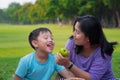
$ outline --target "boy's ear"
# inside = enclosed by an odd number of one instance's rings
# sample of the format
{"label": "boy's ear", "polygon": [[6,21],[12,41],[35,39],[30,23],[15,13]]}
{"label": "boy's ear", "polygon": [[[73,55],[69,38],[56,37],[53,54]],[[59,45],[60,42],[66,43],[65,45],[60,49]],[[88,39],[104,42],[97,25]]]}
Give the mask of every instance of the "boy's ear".
{"label": "boy's ear", "polygon": [[32,40],[32,44],[34,47],[38,47],[37,41],[36,40]]}

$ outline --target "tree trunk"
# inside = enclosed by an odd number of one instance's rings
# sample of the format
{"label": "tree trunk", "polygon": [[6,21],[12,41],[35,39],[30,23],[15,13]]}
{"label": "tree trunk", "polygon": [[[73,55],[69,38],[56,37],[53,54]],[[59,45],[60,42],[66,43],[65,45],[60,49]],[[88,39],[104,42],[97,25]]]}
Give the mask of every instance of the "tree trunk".
{"label": "tree trunk", "polygon": [[103,27],[108,27],[109,25],[108,26],[108,21],[106,17],[105,17],[101,19],[101,23]]}
{"label": "tree trunk", "polygon": [[118,23],[117,16],[114,12],[113,16],[114,15],[115,27],[118,27]]}
{"label": "tree trunk", "polygon": [[117,23],[116,27],[120,27],[120,16],[118,11],[115,11],[116,19]]}

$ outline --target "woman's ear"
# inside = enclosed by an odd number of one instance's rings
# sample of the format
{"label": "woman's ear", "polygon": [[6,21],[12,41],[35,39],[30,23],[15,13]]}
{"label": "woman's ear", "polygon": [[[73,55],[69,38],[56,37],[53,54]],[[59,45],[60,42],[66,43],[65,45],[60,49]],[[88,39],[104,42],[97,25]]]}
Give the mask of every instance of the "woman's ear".
{"label": "woman's ear", "polygon": [[86,37],[87,42],[90,42],[89,37]]}
{"label": "woman's ear", "polygon": [[37,40],[32,40],[32,44],[35,48],[39,46],[38,45]]}

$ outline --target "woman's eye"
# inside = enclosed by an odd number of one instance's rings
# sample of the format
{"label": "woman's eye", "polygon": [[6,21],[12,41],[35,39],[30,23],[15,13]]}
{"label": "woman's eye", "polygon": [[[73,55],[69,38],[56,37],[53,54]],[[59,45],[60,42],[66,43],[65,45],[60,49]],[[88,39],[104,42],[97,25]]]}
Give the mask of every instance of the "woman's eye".
{"label": "woman's eye", "polygon": [[80,33],[78,30],[74,31],[78,34]]}
{"label": "woman's eye", "polygon": [[77,35],[78,34],[81,32],[77,31]]}
{"label": "woman's eye", "polygon": [[48,37],[44,37],[44,39],[48,39]]}

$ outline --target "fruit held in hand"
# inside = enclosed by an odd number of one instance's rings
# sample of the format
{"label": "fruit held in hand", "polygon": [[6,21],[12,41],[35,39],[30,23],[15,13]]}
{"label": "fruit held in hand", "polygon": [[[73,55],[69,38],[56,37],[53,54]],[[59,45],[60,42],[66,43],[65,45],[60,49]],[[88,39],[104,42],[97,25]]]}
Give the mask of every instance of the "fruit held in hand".
{"label": "fruit held in hand", "polygon": [[69,56],[68,55],[68,50],[65,48],[61,48],[59,52],[63,57]]}

